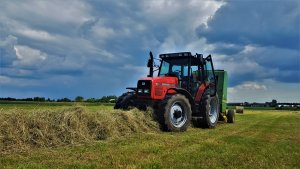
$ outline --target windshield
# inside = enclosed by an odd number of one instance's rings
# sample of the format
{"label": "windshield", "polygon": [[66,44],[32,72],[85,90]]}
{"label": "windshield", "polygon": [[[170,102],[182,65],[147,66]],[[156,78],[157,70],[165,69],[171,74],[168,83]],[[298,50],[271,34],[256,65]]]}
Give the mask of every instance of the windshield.
{"label": "windshield", "polygon": [[175,59],[167,59],[163,60],[160,69],[158,77],[159,76],[164,76],[169,75],[178,76],[176,77],[180,78],[184,76],[188,76],[188,59],[186,58],[178,59],[179,58]]}

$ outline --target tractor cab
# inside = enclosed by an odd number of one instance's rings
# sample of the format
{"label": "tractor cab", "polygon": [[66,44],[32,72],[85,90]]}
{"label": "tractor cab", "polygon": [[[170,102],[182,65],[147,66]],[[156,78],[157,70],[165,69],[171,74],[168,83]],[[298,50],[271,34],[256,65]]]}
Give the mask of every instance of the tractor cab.
{"label": "tractor cab", "polygon": [[195,97],[200,86],[206,84],[210,84],[211,89],[211,95],[215,95],[216,78],[215,75],[212,60],[210,55],[204,59],[202,54],[193,55],[189,52],[181,52],[183,53],[178,53],[160,54],[161,63],[159,68],[158,77],[176,77],[178,80],[178,87],[187,90],[194,97]]}

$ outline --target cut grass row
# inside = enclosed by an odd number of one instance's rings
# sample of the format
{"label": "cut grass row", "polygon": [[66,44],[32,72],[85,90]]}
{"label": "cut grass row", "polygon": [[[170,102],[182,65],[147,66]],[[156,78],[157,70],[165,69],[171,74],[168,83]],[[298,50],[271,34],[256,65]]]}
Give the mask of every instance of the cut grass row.
{"label": "cut grass row", "polygon": [[107,110],[102,107],[101,111],[94,112],[89,110],[84,107],[79,107],[66,108],[62,108],[58,110],[48,109],[42,109],[24,110],[18,109],[0,110],[0,152],[5,152],[22,150],[26,150],[30,148],[45,147],[56,147],[66,145],[82,143],[86,143],[97,140],[103,140],[112,137],[116,137],[126,135],[133,133],[158,130],[156,123],[151,116],[152,115],[150,110],[142,113],[136,109],[126,112],[119,110]]}

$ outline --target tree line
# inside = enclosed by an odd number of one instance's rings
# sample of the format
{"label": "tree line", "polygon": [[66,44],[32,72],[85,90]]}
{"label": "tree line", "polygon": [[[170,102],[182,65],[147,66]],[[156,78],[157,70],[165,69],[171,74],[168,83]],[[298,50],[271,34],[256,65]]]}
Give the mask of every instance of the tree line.
{"label": "tree line", "polygon": [[42,97],[24,98],[21,99],[17,98],[8,97],[4,98],[0,98],[0,101],[22,101],[45,102],[96,102],[109,103],[113,103],[117,100],[117,96],[113,95],[109,95],[111,96],[104,96],[100,98],[91,98],[85,99],[84,97],[80,96],[75,97],[75,99],[71,99],[66,97],[64,98],[57,99],[53,99]]}
{"label": "tree line", "polygon": [[260,103],[252,102],[254,103],[245,102],[229,103],[228,102],[228,106],[237,106],[254,107],[299,107],[300,109],[300,103],[283,103],[285,102],[281,103],[276,101],[278,100],[274,99],[270,102]]}

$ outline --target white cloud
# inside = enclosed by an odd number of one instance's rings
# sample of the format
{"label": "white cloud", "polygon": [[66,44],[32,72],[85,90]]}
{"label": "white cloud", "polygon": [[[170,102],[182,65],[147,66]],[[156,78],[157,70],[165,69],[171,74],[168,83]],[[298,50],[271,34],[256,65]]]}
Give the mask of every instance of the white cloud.
{"label": "white cloud", "polygon": [[272,101],[270,100],[275,99],[280,102],[300,102],[299,95],[298,91],[300,90],[300,85],[296,83],[285,83],[279,82],[272,80],[263,80],[265,81],[257,82],[247,82],[243,83],[243,84],[228,88],[228,98],[229,102],[261,102],[263,103],[267,101]]}
{"label": "white cloud", "polygon": [[146,17],[151,20],[154,20],[158,24],[162,24],[167,25],[171,23],[170,27],[175,26],[175,24],[185,27],[191,30],[193,30],[201,24],[206,24],[207,20],[223,5],[226,3],[220,1],[202,1],[194,0],[184,1],[162,0],[159,1],[155,0],[150,0],[148,1],[143,1],[143,7],[145,11]]}
{"label": "white cloud", "polygon": [[[0,2],[3,7],[0,13],[11,16],[14,18],[24,20],[28,22],[32,22],[37,21],[42,22],[39,24],[45,24],[48,22],[53,22],[59,24],[80,24],[86,21],[91,18],[89,12],[90,8],[88,4],[83,1],[77,0],[65,0],[63,1],[59,0],[43,1],[33,0],[35,1],[29,0],[17,0],[12,3],[8,1],[4,2]],[[34,23],[37,24],[39,23]]]}
{"label": "white cloud", "polygon": [[96,26],[92,28],[92,32],[99,38],[101,39],[99,40],[103,40],[109,38],[113,38],[115,35],[116,34],[114,30],[111,28],[100,26]]}
{"label": "white cloud", "polygon": [[266,85],[256,82],[247,81],[249,82],[245,82],[239,85],[232,87],[228,87],[228,93],[233,95],[237,95],[242,91],[257,93],[255,92],[261,92],[267,90],[267,89]]}
{"label": "white cloud", "polygon": [[259,84],[255,82],[245,82],[242,84],[237,86],[236,88],[240,89],[251,90],[266,90],[267,88],[265,85]]}
{"label": "white cloud", "polygon": [[246,45],[244,49],[244,50],[240,53],[245,54],[251,53],[257,48],[252,45]]}
{"label": "white cloud", "polygon": [[16,29],[16,32],[21,35],[26,36],[26,37],[38,40],[42,40],[42,41],[46,40],[47,41],[51,41],[56,40],[56,37],[55,37],[47,32],[46,31],[38,30],[28,29],[30,28],[24,29],[24,28],[22,29]]}
{"label": "white cloud", "polygon": [[167,33],[165,37],[159,46],[159,53],[168,52],[185,51],[189,49],[193,52],[203,53],[204,52],[208,52],[209,47],[208,47],[203,39],[199,39],[196,34],[195,30],[198,26],[202,24],[206,24],[207,22],[224,3],[225,2],[219,1],[197,1],[193,0],[189,1],[173,1],[167,0],[161,1],[157,1],[145,1],[144,6],[146,17],[153,24],[157,27],[158,26],[165,27]]}
{"label": "white cloud", "polygon": [[3,85],[10,84],[11,80],[9,77],[4,76],[0,75],[0,84]]}
{"label": "white cloud", "polygon": [[13,62],[14,67],[15,66],[19,66],[23,67],[23,66],[27,67],[29,66],[30,68],[35,67],[42,63],[47,58],[47,54],[40,51],[41,50],[31,48],[27,46],[17,45],[15,45],[14,47],[16,54],[17,58],[18,59]]}
{"label": "white cloud", "polygon": [[2,41],[0,41],[0,47],[3,47],[10,46],[8,47],[15,46],[13,45],[17,43],[17,38],[11,35],[10,34],[7,38]]}

